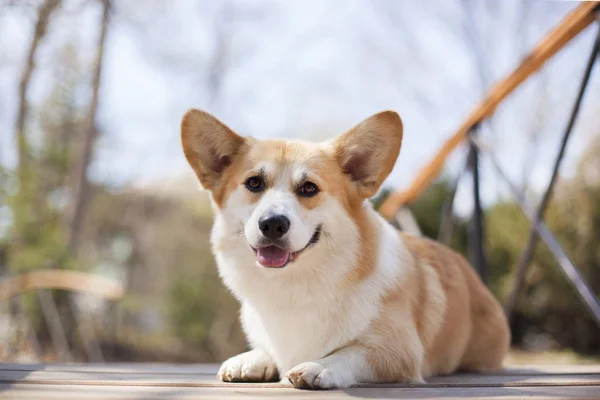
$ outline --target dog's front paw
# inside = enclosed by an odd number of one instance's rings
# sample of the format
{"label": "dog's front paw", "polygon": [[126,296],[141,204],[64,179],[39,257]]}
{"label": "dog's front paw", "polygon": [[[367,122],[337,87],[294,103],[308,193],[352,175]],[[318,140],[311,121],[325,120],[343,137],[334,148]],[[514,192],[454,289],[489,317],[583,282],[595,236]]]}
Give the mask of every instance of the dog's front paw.
{"label": "dog's front paw", "polygon": [[278,380],[278,371],[275,364],[269,356],[262,350],[257,349],[234,356],[223,363],[218,373],[217,378],[225,382],[270,382]]}
{"label": "dog's front paw", "polygon": [[300,364],[289,371],[286,376],[295,387],[299,389],[322,389],[345,388],[352,386],[355,383],[347,376],[337,373],[335,368],[327,368],[316,362],[306,362],[301,364]]}

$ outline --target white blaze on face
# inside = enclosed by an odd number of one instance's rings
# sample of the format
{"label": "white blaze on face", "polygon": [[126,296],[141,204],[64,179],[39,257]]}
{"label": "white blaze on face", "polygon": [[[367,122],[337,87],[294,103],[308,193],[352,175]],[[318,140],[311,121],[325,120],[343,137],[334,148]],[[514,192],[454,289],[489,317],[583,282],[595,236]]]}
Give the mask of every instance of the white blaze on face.
{"label": "white blaze on face", "polygon": [[259,226],[259,221],[274,215],[282,215],[290,221],[289,231],[281,238],[290,244],[289,250],[295,252],[303,249],[309,242],[319,224],[312,215],[317,210],[307,210],[302,207],[294,190],[306,172],[300,168],[292,165],[281,168],[271,164],[264,164],[259,167],[265,171],[268,182],[268,189],[261,196],[250,216],[244,223],[244,233],[250,245],[256,248],[263,236]]}
{"label": "white blaze on face", "polygon": [[[348,260],[355,258],[353,247],[357,245],[358,238],[355,223],[338,200],[325,190],[319,192],[320,199],[317,206],[310,209],[304,206],[305,202],[296,192],[300,184],[308,181],[317,183],[324,181],[331,177],[319,175],[305,163],[288,161],[287,166],[263,161],[243,173],[244,177],[252,176],[260,171],[265,175],[266,190],[258,194],[256,200],[252,201],[254,194],[250,194],[244,183],[240,183],[229,195],[223,208],[218,211],[219,234],[221,238],[233,239],[236,243],[232,242],[236,248],[243,248],[245,254],[249,256],[252,248],[257,249],[266,243],[258,221],[273,215],[284,215],[289,221],[289,229],[279,242],[287,245],[282,253],[274,246],[266,246],[256,251],[255,261],[258,266],[267,267],[284,267],[289,261],[296,262],[300,260],[310,268],[320,264],[321,258],[338,259],[343,265],[352,266]],[[322,230],[319,243],[309,248],[301,255],[295,253],[306,248],[319,226]],[[240,244],[238,240],[243,240],[246,246]]]}

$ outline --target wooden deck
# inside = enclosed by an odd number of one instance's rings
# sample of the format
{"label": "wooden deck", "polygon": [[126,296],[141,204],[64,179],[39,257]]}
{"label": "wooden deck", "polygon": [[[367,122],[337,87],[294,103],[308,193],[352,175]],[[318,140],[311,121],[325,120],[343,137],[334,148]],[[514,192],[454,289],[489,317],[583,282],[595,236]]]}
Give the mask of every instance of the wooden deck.
{"label": "wooden deck", "polygon": [[0,399],[160,399],[276,399],[286,397],[297,399],[325,398],[332,399],[355,398],[390,399],[443,399],[462,398],[485,399],[563,399],[600,398],[600,365],[590,366],[540,366],[514,367],[493,375],[474,375],[466,374],[434,378],[424,385],[378,385],[341,390],[320,392],[298,390],[287,384],[264,384],[220,383],[215,378],[217,365],[115,364],[33,365],[17,364],[0,364]]}

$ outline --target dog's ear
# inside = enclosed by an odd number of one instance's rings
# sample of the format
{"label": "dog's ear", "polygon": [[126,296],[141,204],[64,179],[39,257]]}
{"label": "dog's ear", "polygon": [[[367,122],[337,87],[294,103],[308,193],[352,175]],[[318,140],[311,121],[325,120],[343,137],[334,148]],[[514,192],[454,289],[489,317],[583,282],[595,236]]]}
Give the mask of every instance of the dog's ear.
{"label": "dog's ear", "polygon": [[368,198],[374,195],[392,170],[400,150],[403,132],[403,126],[399,115],[392,111],[384,111],[364,120],[349,131],[335,140],[334,149],[336,157],[343,171],[356,186],[359,194],[364,198]]}
{"label": "dog's ear", "polygon": [[190,109],[184,116],[181,123],[181,139],[184,153],[188,162],[195,172],[202,186],[206,189],[212,190],[219,184],[219,180],[225,170],[244,149],[246,142],[244,138],[238,135],[210,114],[196,109]]}

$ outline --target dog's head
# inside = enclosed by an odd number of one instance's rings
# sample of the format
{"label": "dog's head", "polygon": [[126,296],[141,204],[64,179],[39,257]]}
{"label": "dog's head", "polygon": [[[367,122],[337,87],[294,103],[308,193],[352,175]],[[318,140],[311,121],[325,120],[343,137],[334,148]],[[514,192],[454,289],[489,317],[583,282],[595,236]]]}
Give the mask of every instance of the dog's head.
{"label": "dog's head", "polygon": [[[395,112],[387,111],[372,116],[334,140],[318,144],[288,140],[259,140],[238,135],[210,114],[197,110],[189,110],[181,122],[181,137],[185,156],[205,189],[210,190],[217,215],[229,229],[231,235],[245,238],[247,244],[256,254],[256,262],[263,267],[281,268],[297,260],[305,252],[310,252],[312,247],[318,247],[323,234],[332,237],[334,232],[352,228],[354,215],[361,212],[364,201],[375,194],[393,167],[400,150],[402,135],[402,122]],[[345,236],[340,232],[340,240]]]}

